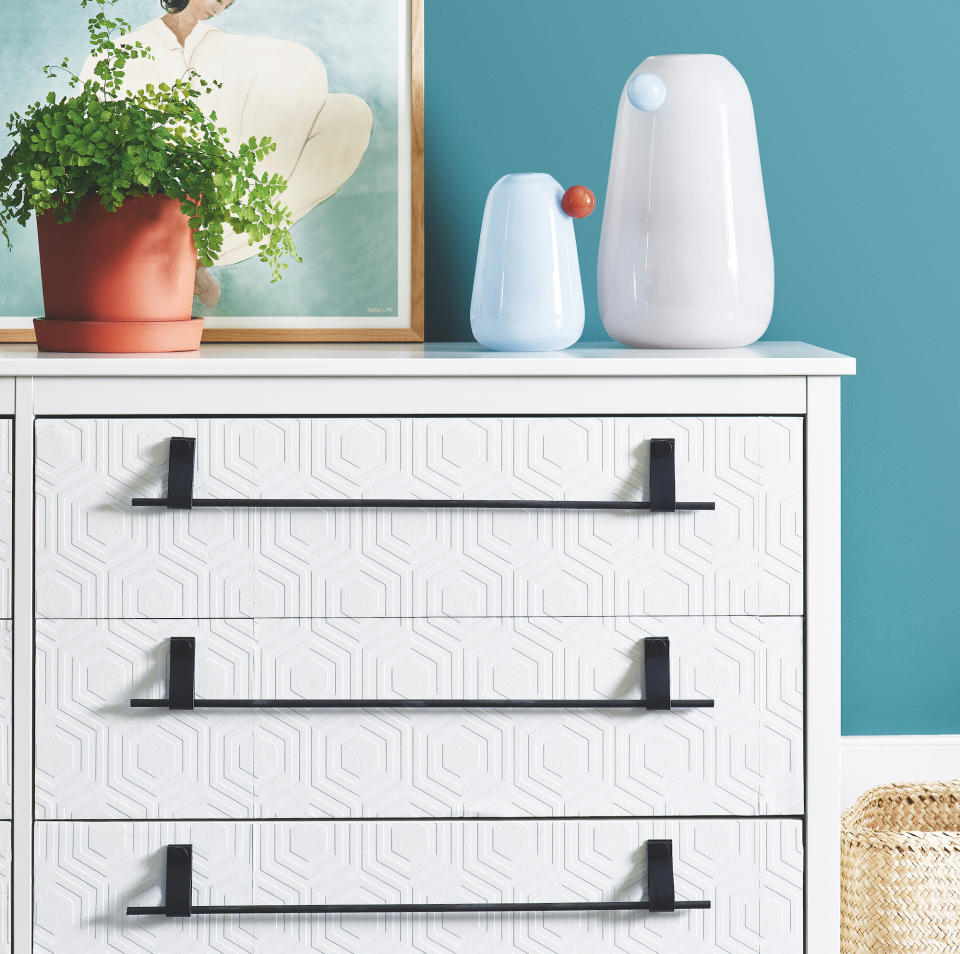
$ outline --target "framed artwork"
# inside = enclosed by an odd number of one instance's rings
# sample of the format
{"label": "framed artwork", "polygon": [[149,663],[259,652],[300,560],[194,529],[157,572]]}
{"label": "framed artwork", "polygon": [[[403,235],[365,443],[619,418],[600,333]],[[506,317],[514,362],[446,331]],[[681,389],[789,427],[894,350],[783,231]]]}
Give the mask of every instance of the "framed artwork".
{"label": "framed artwork", "polygon": [[[231,140],[271,135],[278,147],[264,164],[289,180],[283,199],[294,219],[293,234],[302,263],[292,262],[281,282],[274,283],[246,239],[228,232],[220,258],[211,269],[198,268],[194,314],[205,319],[204,341],[422,341],[424,300],[423,67],[423,0],[121,0],[110,10],[134,26],[132,37],[150,47],[154,59],[131,62],[126,79],[131,88],[175,78],[189,68],[222,85],[208,97]],[[93,70],[87,55],[86,21],[94,8],[82,8],[79,0],[44,0],[43,4],[15,3],[5,10],[0,69],[0,118],[45,94],[50,85],[41,68],[67,57],[83,79]],[[0,247],[0,341],[33,341],[32,319],[44,315],[35,222],[25,229],[12,229],[13,252]]]}

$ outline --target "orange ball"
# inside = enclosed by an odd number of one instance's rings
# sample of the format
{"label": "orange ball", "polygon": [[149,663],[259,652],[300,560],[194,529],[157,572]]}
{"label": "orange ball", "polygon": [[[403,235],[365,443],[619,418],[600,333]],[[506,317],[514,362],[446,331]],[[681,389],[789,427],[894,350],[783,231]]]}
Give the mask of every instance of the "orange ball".
{"label": "orange ball", "polygon": [[584,186],[577,185],[570,188],[563,194],[562,205],[563,211],[572,218],[585,218],[592,214],[596,207],[596,197],[590,189]]}

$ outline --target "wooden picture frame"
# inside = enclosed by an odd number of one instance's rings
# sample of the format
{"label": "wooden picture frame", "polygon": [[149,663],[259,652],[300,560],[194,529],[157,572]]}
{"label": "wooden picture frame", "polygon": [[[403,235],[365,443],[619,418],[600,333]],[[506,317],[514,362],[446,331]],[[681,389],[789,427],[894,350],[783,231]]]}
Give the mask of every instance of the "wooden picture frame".
{"label": "wooden picture frame", "polygon": [[[238,327],[230,327],[228,316],[208,319],[203,342],[423,342],[424,335],[424,0],[398,0],[404,35],[397,39],[404,44],[400,53],[399,161],[398,255],[399,291],[395,306],[388,309],[367,308],[368,313],[389,312],[387,319],[378,322],[376,314],[371,314],[370,327],[363,327],[361,318],[344,319],[350,327],[334,327],[336,318],[319,318],[327,327],[308,327],[310,316],[295,319],[297,327],[283,327],[279,316],[276,324],[251,326],[257,319],[238,319]],[[0,342],[35,342],[31,317],[0,319]],[[409,244],[404,240],[406,200],[403,184],[407,167],[410,178]],[[409,86],[404,90],[403,78],[406,72],[403,62],[404,50],[408,50]],[[298,266],[292,265],[283,281],[295,281]],[[410,148],[409,167],[405,159],[405,142]],[[405,270],[407,249],[409,253],[409,279]],[[405,309],[407,288],[409,292],[409,312]],[[404,128],[409,116],[409,135]]]}

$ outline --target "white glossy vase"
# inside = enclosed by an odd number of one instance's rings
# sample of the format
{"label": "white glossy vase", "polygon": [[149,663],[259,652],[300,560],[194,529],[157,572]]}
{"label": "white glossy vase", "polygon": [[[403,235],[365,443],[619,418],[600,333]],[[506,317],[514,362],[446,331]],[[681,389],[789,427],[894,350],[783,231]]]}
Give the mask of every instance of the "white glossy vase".
{"label": "white glossy vase", "polygon": [[774,295],[774,265],[753,107],[748,88],[738,71],[723,57],[715,55],[674,55],[648,57],[628,80],[620,102],[603,223],[599,262],[599,304],[604,327],[613,338],[632,347],[719,348],[748,345],[761,337],[771,321]]}

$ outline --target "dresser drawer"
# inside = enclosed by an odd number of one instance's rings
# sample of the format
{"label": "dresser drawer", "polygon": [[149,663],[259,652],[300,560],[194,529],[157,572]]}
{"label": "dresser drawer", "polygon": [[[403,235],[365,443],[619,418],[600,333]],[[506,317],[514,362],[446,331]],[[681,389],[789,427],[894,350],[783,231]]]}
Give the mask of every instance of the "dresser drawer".
{"label": "dresser drawer", "polygon": [[[37,422],[37,612],[49,618],[142,618],[694,615],[797,615],[802,613],[802,418],[482,418],[286,419],[45,419]],[[171,437],[196,438],[195,496],[208,499],[459,500],[500,501],[648,501],[651,440],[674,439],[677,499],[716,504],[715,511],[660,513],[587,509],[323,508],[229,507],[183,511],[132,508],[130,499],[165,497]]]}
{"label": "dresser drawer", "polygon": [[[112,951],[189,954],[296,954],[332,950],[350,954],[539,952],[611,954],[800,954],[802,950],[802,831],[798,821],[770,820],[606,821],[195,823],[37,823],[35,950],[58,954],[105,954]],[[672,887],[679,902],[710,902],[707,910],[534,913],[209,914],[199,906],[300,905],[481,904],[640,902],[649,899],[647,852],[651,839],[671,840]],[[169,845],[192,845],[192,918],[126,914],[127,906],[165,908],[178,892],[164,888],[166,850]],[[658,893],[663,890],[665,873],[657,870]]]}
{"label": "dresser drawer", "polygon": [[[803,812],[803,632],[800,618],[708,618],[145,621],[38,620],[37,627],[36,797],[39,818],[584,816],[589,815],[798,814]],[[177,700],[183,688],[197,703],[193,711],[130,707],[131,698]],[[603,703],[654,699],[658,690],[677,706],[670,711],[602,707]],[[670,674],[647,686],[648,654],[669,651]],[[172,638],[194,637],[192,663],[167,663]],[[491,708],[507,700],[524,704],[562,700],[587,707]],[[381,703],[357,709],[321,707],[332,701]],[[222,706],[260,700],[260,708],[210,708],[203,700]],[[388,708],[410,702],[449,704],[447,708]]]}
{"label": "dresser drawer", "polygon": [[12,623],[7,620],[0,622],[0,819],[10,819],[12,810],[12,745]]}
{"label": "dresser drawer", "polygon": [[8,419],[0,419],[0,619],[12,619],[12,594],[13,484],[12,462],[13,458],[12,439],[12,422]]}
{"label": "dresser drawer", "polygon": [[11,948],[11,892],[12,858],[11,846],[12,838],[12,826],[10,822],[0,822],[0,952],[9,952]]}

